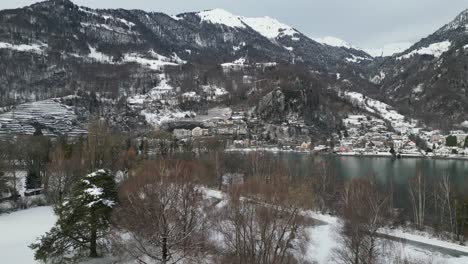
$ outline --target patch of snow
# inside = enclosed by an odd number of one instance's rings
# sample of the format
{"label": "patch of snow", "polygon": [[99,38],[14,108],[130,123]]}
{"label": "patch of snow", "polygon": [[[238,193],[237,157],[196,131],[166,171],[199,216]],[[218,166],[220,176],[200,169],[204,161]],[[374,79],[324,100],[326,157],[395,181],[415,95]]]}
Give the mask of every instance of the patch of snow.
{"label": "patch of snow", "polygon": [[347,62],[354,63],[359,63],[366,60],[372,60],[369,58],[364,57],[360,56],[357,56],[353,54],[350,55],[353,57],[349,58],[349,57],[345,59]]}
{"label": "patch of snow", "polygon": [[402,53],[413,45],[413,43],[407,42],[401,42],[397,43],[393,43],[385,45],[384,46],[383,48],[372,48],[364,49],[365,52],[374,57],[382,57],[391,56],[395,54]]}
{"label": "patch of snow", "polygon": [[95,12],[93,12],[89,10],[85,9],[82,7],[80,7],[79,10],[88,14],[96,16],[99,16],[99,14]]}
{"label": "patch of snow", "polygon": [[225,88],[216,86],[217,85],[205,85],[203,86],[202,87],[203,91],[207,94],[207,100],[209,100],[214,101],[227,94],[229,94],[228,93]]}
{"label": "patch of snow", "polygon": [[289,51],[293,51],[295,49],[292,47],[288,47],[284,46],[285,49]]}
{"label": "patch of snow", "polygon": [[154,126],[159,126],[165,123],[176,120],[181,119],[196,115],[193,112],[189,111],[172,110],[168,109],[162,109],[161,111],[155,112],[144,110],[141,113],[145,118],[148,123]]}
{"label": "patch of snow", "polygon": [[175,66],[180,64],[181,60],[177,57],[172,59],[155,53],[153,55],[155,56],[151,56],[155,59],[146,58],[139,54],[133,53],[129,54],[125,54],[123,60],[125,62],[134,62],[150,68],[151,69],[156,70],[160,70],[165,66]]}
{"label": "patch of snow", "polygon": [[34,252],[28,246],[51,229],[57,219],[51,206],[45,207],[38,207],[20,211],[9,214],[0,215],[0,254],[2,263],[10,263],[33,264],[37,263],[34,259]]}
{"label": "patch of snow", "polygon": [[406,54],[396,58],[398,59],[396,60],[408,59],[416,55],[431,55],[435,57],[435,58],[439,58],[442,54],[448,51],[452,45],[450,41],[442,41],[444,42],[434,43],[429,45],[429,46],[414,50]]}
{"label": "patch of snow", "polygon": [[461,124],[462,127],[468,128],[468,120],[463,122]]}
{"label": "patch of snow", "polygon": [[273,67],[279,65],[275,62],[262,62],[254,64],[258,67]]}
{"label": "patch of snow", "polygon": [[170,17],[175,20],[177,21],[182,20],[183,20],[183,17],[181,16],[175,15],[171,15]]}
{"label": "patch of snow", "polygon": [[370,79],[371,82],[375,84],[380,84],[386,77],[385,71],[384,73],[382,70],[379,74]]}
{"label": "patch of snow", "polygon": [[422,93],[424,90],[424,85],[422,84],[421,84],[417,85],[417,86],[413,88],[413,93]]}
{"label": "patch of snow", "polygon": [[201,97],[195,92],[193,91],[189,91],[191,92],[186,92],[182,94],[182,97],[186,99],[194,100],[199,101]]}
{"label": "patch of snow", "polygon": [[18,51],[27,52],[42,53],[44,48],[46,48],[49,46],[46,44],[21,44],[17,45],[3,42],[0,42],[0,49],[9,49]]}
{"label": "patch of snow", "polygon": [[468,247],[461,245],[440,240],[436,238],[432,237],[428,234],[415,234],[408,232],[403,231],[405,230],[399,229],[382,228],[378,232],[385,234],[400,238],[406,239],[412,241],[419,242],[425,244],[454,250],[468,254]]}
{"label": "patch of snow", "polygon": [[103,193],[103,189],[99,187],[93,186],[92,187],[85,190],[83,191],[86,193],[90,195],[91,196],[96,197],[96,198],[101,196]]}
{"label": "patch of snow", "polygon": [[246,43],[244,42],[240,42],[238,46],[233,46],[233,50],[236,51],[240,50],[240,49],[246,45]]}
{"label": "patch of snow", "polygon": [[106,62],[108,63],[112,61],[112,58],[109,56],[101,52],[97,51],[97,49],[93,47],[89,46],[90,52],[88,55],[88,58],[90,58],[100,62]]}
{"label": "patch of snow", "polygon": [[339,80],[341,79],[341,74],[340,73],[336,73],[336,79]]}
{"label": "patch of snow", "polygon": [[209,10],[197,13],[201,20],[201,22],[208,22],[214,24],[219,24],[224,25],[228,27],[239,28],[245,28],[245,26],[238,16],[232,14],[224,10],[220,9],[212,9],[214,10]]}
{"label": "patch of snow", "polygon": [[137,25],[134,23],[121,18],[116,18],[116,19],[127,26],[131,29],[133,27]]}
{"label": "patch of snow", "polygon": [[247,65],[246,63],[246,59],[244,58],[240,58],[236,60],[235,61],[221,64],[222,67],[224,71],[233,70],[239,70],[243,68],[243,67]]}

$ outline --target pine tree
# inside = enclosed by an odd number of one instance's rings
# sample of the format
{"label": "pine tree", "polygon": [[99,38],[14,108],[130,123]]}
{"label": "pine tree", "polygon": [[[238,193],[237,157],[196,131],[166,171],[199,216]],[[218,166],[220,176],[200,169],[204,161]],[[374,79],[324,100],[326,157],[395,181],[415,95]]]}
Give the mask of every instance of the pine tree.
{"label": "pine tree", "polygon": [[446,140],[446,146],[451,147],[456,147],[457,145],[457,137],[456,137],[452,135],[451,135],[447,137]]}
{"label": "pine tree", "polygon": [[50,263],[64,263],[64,255],[76,258],[83,257],[86,251],[90,257],[98,257],[98,243],[106,234],[110,224],[110,218],[112,210],[117,200],[117,195],[116,186],[113,175],[107,170],[99,170],[89,174],[80,181],[76,183],[69,197],[60,205],[55,208],[58,219],[55,225],[45,236],[41,237],[40,242],[30,245],[31,248],[36,250],[35,255],[35,259]]}
{"label": "pine tree", "polygon": [[465,139],[464,146],[464,148],[468,148],[468,135]]}

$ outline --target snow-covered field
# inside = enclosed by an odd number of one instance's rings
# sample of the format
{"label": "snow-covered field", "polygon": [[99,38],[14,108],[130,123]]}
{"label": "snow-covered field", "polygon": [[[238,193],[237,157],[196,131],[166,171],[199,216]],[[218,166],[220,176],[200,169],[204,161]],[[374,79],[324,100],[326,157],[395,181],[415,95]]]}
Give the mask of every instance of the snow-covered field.
{"label": "snow-covered field", "polygon": [[[398,242],[392,241],[387,241],[386,251],[383,256],[382,263],[392,263],[392,259],[397,256],[421,263],[454,264],[464,264],[468,263],[468,256],[456,257],[444,254],[435,250],[431,246],[438,247],[442,252],[445,248],[449,251],[453,250],[461,252],[467,252],[468,247],[455,244],[449,242],[441,241],[426,234],[416,234],[412,232],[405,232],[400,229],[381,229],[380,234],[387,234],[407,241]],[[339,235],[340,223],[339,218],[314,212],[308,212],[312,218],[327,223],[323,225],[319,225],[309,229],[309,233],[311,240],[307,252],[307,258],[321,263],[338,263],[334,260],[336,250],[341,244]],[[416,246],[412,244],[413,242],[425,244]]]}
{"label": "snow-covered field", "polygon": [[35,263],[32,250],[27,246],[34,242],[35,242],[37,238],[44,234],[51,229],[56,220],[52,207],[37,207],[8,214],[0,215],[0,262],[7,264],[29,264]]}
{"label": "snow-covered field", "polygon": [[[38,207],[3,215],[0,215],[0,254],[2,263],[36,264],[33,257],[33,251],[27,247],[52,227],[56,220],[56,217],[51,207]],[[306,250],[306,260],[318,263],[335,263],[334,258],[336,248],[340,246],[340,238],[338,232],[341,223],[337,217],[315,212],[308,211],[303,213],[317,220],[321,221],[323,224],[314,226],[308,229],[310,240]],[[400,256],[414,260],[423,261],[420,263],[432,263],[457,264],[468,263],[468,257],[455,257],[443,254],[436,251],[429,247],[411,245],[411,243],[399,242],[393,242],[391,246],[391,252],[401,252]],[[452,243],[440,241],[423,234],[412,234],[406,233],[401,230],[390,230],[384,229],[382,232],[413,241],[459,251],[468,252],[468,247],[460,246]],[[222,192],[201,187],[201,191],[208,197],[223,200],[227,199]]]}

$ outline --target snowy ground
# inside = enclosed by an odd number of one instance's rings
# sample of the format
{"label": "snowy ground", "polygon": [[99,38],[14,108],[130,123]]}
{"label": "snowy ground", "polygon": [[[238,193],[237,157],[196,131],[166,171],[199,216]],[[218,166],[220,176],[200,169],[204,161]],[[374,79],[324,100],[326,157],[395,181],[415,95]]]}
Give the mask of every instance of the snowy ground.
{"label": "snowy ground", "polygon": [[[2,263],[18,263],[23,264],[36,263],[33,258],[33,251],[27,247],[52,227],[56,219],[53,211],[51,207],[38,207],[3,215],[0,215],[0,255],[2,258]],[[399,252],[399,256],[423,263],[457,264],[468,263],[468,256],[456,257],[439,252],[430,246],[431,245],[457,251],[468,252],[468,247],[466,247],[451,243],[437,240],[424,234],[406,233],[401,230],[391,230],[385,229],[381,232],[428,245],[414,245],[410,242],[390,242],[388,250],[392,254]],[[336,217],[315,212],[308,211],[303,213],[323,223],[307,229],[311,239],[307,247],[305,258],[309,261],[319,263],[335,263],[335,251],[340,245],[340,238],[338,232],[340,228],[340,220]],[[204,193],[206,198],[213,198],[225,201],[227,200],[223,192],[202,187],[199,189]],[[382,263],[391,263],[391,260],[386,256]]]}
{"label": "snowy ground", "polygon": [[[454,250],[461,252],[467,252],[468,247],[462,246],[447,242],[441,241],[424,234],[412,234],[406,233],[401,230],[393,230],[385,229],[380,232],[382,233],[409,240],[402,242],[398,242],[385,240],[387,254],[383,256],[382,263],[391,263],[393,258],[398,252],[398,256],[406,259],[423,263],[457,264],[468,263],[468,256],[456,257],[441,253],[433,247],[440,247],[441,249]],[[339,232],[341,224],[339,218],[332,216],[311,211],[305,211],[304,214],[323,223],[307,229],[309,233],[310,240],[306,252],[306,259],[312,263],[336,263],[335,258],[336,249],[340,246],[340,239]],[[204,193],[205,197],[213,198],[225,201],[226,197],[224,193],[220,191],[201,187],[200,190]],[[418,244],[413,245],[412,241]]]}
{"label": "snowy ground", "polygon": [[27,264],[38,263],[34,261],[33,251],[27,246],[36,241],[36,238],[49,231],[55,222],[56,218],[54,213],[52,207],[38,207],[3,215],[0,215],[0,249],[1,263],[10,263]]}
{"label": "snowy ground", "polygon": [[[385,241],[386,245],[382,263],[392,263],[394,257],[396,256],[420,263],[453,264],[457,264],[468,263],[468,256],[457,257],[441,253],[431,246],[444,248],[448,250],[455,250],[465,252],[468,248],[463,246],[447,242],[441,241],[423,234],[412,234],[406,233],[399,229],[395,230],[384,229],[380,233],[387,233],[390,235],[404,239],[408,239],[410,241]],[[340,245],[340,235],[339,237],[340,222],[338,218],[317,213],[310,213],[312,218],[325,222],[327,224],[315,226],[309,229],[309,233],[311,240],[307,252],[307,259],[315,261],[319,263],[335,263],[336,250]],[[414,245],[412,241],[428,245]]]}

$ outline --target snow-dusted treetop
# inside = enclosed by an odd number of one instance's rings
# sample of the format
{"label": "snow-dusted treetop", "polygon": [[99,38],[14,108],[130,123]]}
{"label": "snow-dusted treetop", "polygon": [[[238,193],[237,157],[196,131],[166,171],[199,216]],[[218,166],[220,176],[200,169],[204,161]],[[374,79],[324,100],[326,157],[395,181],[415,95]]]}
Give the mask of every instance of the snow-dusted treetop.
{"label": "snow-dusted treetop", "polygon": [[214,9],[197,13],[203,23],[204,22],[215,24],[219,24],[234,28],[246,28],[247,26],[258,32],[260,34],[269,39],[274,39],[281,36],[293,36],[300,33],[295,29],[270,17],[252,18],[245,17],[239,16],[234,15],[224,10],[220,9]]}

